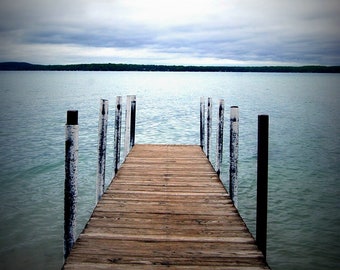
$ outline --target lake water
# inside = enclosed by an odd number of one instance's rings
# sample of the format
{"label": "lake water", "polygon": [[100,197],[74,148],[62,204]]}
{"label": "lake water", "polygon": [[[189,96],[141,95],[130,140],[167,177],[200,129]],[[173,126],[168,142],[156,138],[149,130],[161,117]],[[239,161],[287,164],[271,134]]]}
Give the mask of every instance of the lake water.
{"label": "lake water", "polygon": [[138,72],[0,72],[1,113],[0,118],[1,129],[0,136],[1,157],[0,192],[0,269],[60,269],[63,263],[63,199],[64,177],[64,150],[66,111],[72,109],[79,110],[79,141],[78,234],[83,229],[95,205],[99,100],[104,97],[110,101],[106,183],[110,181],[112,174],[113,152],[113,125],[115,96],[120,95],[137,94],[137,116],[136,143],[199,144],[199,104],[201,96],[213,97],[214,123],[216,127],[217,100],[224,97],[226,106],[225,127],[224,165],[222,169],[222,180],[228,183],[229,115],[229,106],[238,105],[240,110],[239,189],[239,210],[251,232],[255,235],[257,128],[257,114],[269,114],[270,120],[268,241],[267,250],[268,263],[273,269],[335,269],[340,267],[340,120],[340,74],[280,74],[258,73],[180,73]]}

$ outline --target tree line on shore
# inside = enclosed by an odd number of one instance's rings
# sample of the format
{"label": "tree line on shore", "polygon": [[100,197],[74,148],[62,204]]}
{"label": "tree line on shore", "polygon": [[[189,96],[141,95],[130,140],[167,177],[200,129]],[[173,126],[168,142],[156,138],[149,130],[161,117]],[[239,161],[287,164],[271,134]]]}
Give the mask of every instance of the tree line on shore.
{"label": "tree line on shore", "polygon": [[290,73],[340,73],[340,66],[318,66],[314,65],[306,66],[194,66],[172,65],[159,65],[137,64],[107,63],[101,64],[97,63],[87,64],[49,65],[40,65],[21,62],[4,62],[0,64],[0,70],[23,70],[30,71],[28,70],[41,71],[152,71],[175,72],[267,72]]}

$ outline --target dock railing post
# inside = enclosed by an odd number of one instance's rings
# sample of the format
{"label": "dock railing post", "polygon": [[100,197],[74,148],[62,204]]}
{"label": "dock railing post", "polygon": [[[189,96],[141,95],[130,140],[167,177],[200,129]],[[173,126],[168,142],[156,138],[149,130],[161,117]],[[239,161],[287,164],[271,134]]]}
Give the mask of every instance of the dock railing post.
{"label": "dock railing post", "polygon": [[131,97],[131,105],[130,114],[131,112],[130,121],[130,138],[129,151],[131,150],[135,143],[135,137],[136,119],[136,97],[137,96],[133,95]]}
{"label": "dock railing post", "polygon": [[229,181],[229,191],[231,199],[233,202],[235,207],[237,208],[238,206],[238,159],[239,137],[239,110],[238,106],[231,106],[230,111],[230,158]]}
{"label": "dock railing post", "polygon": [[211,142],[212,124],[212,98],[210,97],[208,98],[207,111],[207,136],[206,153],[208,160],[210,156],[210,146]]}
{"label": "dock railing post", "polygon": [[201,97],[200,100],[200,145],[203,151],[204,151],[205,133],[205,101],[204,97]]}
{"label": "dock railing post", "polygon": [[105,189],[105,176],[106,154],[107,136],[108,114],[108,100],[102,99],[101,98],[100,105],[99,119],[98,132],[98,154],[97,177],[97,203],[103,194]]}
{"label": "dock railing post", "polygon": [[257,203],[256,226],[256,242],[259,248],[262,252],[266,259],[267,232],[267,227],[268,187],[268,158],[269,124],[269,115],[258,115],[258,151],[257,174]]}
{"label": "dock railing post", "polygon": [[121,138],[121,133],[122,113],[122,97],[117,95],[116,100],[115,116],[114,135],[114,161],[113,176],[115,176],[118,170],[120,163],[120,158]]}
{"label": "dock railing post", "polygon": [[128,154],[130,150],[130,139],[131,117],[131,95],[129,95],[126,97],[126,101],[125,120],[125,128],[124,147],[124,160]]}
{"label": "dock railing post", "polygon": [[67,111],[67,121],[65,129],[65,175],[64,198],[64,258],[67,258],[74,244],[76,237],[76,219],[77,209],[76,205],[77,195],[78,161],[78,139],[79,135],[78,118],[78,111]]}
{"label": "dock railing post", "polygon": [[224,100],[222,99],[219,100],[218,117],[217,133],[216,140],[216,171],[219,176],[221,172],[221,167],[223,156],[223,139],[224,119]]}

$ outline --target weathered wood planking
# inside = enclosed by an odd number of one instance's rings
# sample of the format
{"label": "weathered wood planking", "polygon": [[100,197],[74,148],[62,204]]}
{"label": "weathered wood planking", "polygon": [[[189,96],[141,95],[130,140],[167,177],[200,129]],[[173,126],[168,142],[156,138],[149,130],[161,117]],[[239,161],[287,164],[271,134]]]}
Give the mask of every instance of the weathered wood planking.
{"label": "weathered wood planking", "polygon": [[258,249],[253,238],[232,203],[229,196],[211,165],[199,146],[167,145],[135,145],[95,209],[88,223],[78,239],[64,265],[64,269],[210,269],[269,269],[262,254]]}

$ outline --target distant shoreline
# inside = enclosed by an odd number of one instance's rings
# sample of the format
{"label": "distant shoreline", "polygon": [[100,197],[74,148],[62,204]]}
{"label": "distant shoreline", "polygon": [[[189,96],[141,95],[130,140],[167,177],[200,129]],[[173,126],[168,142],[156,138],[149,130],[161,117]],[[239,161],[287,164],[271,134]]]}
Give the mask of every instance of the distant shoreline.
{"label": "distant shoreline", "polygon": [[193,66],[171,65],[156,65],[134,64],[122,64],[120,63],[116,64],[112,63],[98,64],[80,64],[58,65],[40,65],[23,62],[4,62],[0,64],[0,70],[3,71],[143,71],[180,72],[257,72],[280,73],[340,73],[340,66],[318,66],[314,65],[308,66]]}

